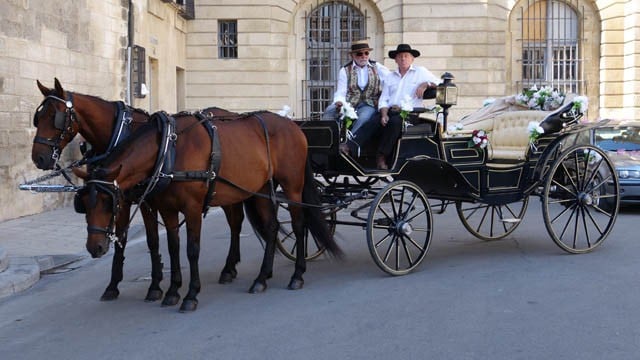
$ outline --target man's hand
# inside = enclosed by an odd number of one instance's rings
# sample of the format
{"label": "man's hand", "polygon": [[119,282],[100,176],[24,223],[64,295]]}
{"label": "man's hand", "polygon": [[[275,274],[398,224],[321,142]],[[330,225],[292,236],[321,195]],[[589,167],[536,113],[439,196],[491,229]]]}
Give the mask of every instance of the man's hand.
{"label": "man's hand", "polygon": [[425,82],[418,86],[416,90],[416,95],[418,99],[422,99],[423,97],[424,92],[429,88],[433,88],[436,87],[436,84],[429,82]]}
{"label": "man's hand", "polygon": [[388,111],[389,109],[385,107],[385,108],[378,109],[380,110],[381,117],[380,122],[381,122],[381,126],[385,127],[387,124],[389,120]]}

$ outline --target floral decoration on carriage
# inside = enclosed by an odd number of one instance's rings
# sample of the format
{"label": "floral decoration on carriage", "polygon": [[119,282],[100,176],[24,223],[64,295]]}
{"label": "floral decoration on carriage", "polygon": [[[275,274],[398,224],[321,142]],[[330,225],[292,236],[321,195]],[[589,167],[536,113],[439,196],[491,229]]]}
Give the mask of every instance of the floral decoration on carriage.
{"label": "floral decoration on carriage", "polygon": [[469,140],[468,145],[471,148],[475,148],[479,150],[480,151],[482,151],[489,145],[488,134],[485,130],[481,129],[476,129],[478,130],[473,130],[472,134],[472,138]]}

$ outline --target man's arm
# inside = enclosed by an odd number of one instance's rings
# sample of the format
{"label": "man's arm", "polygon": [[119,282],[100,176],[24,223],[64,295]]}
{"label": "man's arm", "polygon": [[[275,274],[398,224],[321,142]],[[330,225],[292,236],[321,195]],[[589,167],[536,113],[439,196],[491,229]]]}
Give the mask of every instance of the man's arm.
{"label": "man's arm", "polygon": [[338,106],[342,106],[342,104],[346,102],[347,80],[346,70],[343,66],[339,71],[338,76],[337,86],[334,95],[333,102]]}

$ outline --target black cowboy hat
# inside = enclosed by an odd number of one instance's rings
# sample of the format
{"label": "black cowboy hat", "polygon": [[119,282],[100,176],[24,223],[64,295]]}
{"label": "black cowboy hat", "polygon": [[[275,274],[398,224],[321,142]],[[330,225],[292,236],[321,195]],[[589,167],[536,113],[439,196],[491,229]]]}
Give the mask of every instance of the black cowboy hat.
{"label": "black cowboy hat", "polygon": [[372,51],[373,49],[371,48],[366,40],[360,40],[352,43],[351,47],[351,51],[352,53],[360,51]]}
{"label": "black cowboy hat", "polygon": [[396,55],[403,52],[407,52],[411,53],[414,57],[418,57],[420,56],[420,52],[418,50],[412,49],[410,45],[406,44],[399,44],[396,49],[397,50],[390,50],[388,54],[390,58],[395,59]]}

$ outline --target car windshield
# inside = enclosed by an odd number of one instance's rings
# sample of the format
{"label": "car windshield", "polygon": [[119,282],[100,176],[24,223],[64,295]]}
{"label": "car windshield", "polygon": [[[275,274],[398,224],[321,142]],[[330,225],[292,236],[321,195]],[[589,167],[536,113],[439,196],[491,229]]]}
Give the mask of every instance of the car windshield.
{"label": "car windshield", "polygon": [[616,127],[604,127],[595,129],[595,139],[596,145],[605,150],[612,151],[640,151],[640,127],[632,126],[620,126]]}

